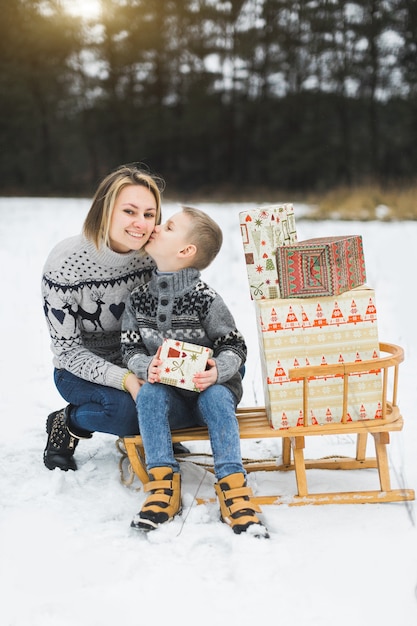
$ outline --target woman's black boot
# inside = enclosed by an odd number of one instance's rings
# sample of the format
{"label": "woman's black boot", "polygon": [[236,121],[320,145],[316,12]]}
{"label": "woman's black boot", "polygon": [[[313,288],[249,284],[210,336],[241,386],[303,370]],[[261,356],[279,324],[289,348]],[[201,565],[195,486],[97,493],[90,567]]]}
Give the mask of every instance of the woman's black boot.
{"label": "woman's black boot", "polygon": [[80,439],[83,438],[87,439],[92,437],[92,434],[86,431],[75,431],[72,427],[70,431],[68,426],[70,405],[62,409],[54,412],[49,415],[46,422],[46,431],[48,435],[47,444],[45,448],[43,458],[45,466],[51,470],[58,468],[64,471],[71,470],[75,471],[77,467],[74,457],[74,453]]}

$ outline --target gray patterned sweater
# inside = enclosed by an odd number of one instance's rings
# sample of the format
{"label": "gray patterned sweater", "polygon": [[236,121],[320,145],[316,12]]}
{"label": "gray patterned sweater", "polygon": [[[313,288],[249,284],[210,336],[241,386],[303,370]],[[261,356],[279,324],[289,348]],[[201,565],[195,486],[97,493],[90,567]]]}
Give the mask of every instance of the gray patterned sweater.
{"label": "gray patterned sweater", "polygon": [[42,291],[44,310],[50,334],[54,366],[66,370],[83,379],[120,389],[127,370],[123,365],[120,347],[121,320],[127,298],[134,287],[149,280],[154,264],[150,257],[134,251],[126,254],[119,254],[105,246],[97,250],[94,244],[81,235],[65,239],[52,250],[44,266],[42,281]]}
{"label": "gray patterned sweater", "polygon": [[218,372],[218,382],[230,388],[239,402],[242,395],[242,382],[239,370],[246,360],[247,348],[242,334],[237,330],[233,317],[220,295],[203,281],[198,270],[190,268],[172,273],[162,273],[154,272],[149,282],[134,289],[127,302],[122,321],[121,346],[124,362],[137,376],[146,380],[149,365],[158,348],[163,342],[163,338],[171,338],[212,348]]}

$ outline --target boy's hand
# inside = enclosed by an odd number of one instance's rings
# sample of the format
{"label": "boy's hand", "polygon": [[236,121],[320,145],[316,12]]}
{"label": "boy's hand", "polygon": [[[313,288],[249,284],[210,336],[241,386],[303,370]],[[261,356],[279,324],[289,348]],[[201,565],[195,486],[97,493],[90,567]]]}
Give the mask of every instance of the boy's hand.
{"label": "boy's hand", "polygon": [[209,387],[217,382],[218,375],[216,363],[214,359],[208,359],[207,364],[208,368],[201,372],[196,373],[193,378],[193,382],[199,391],[203,391]]}
{"label": "boy's hand", "polygon": [[148,368],[148,382],[153,383],[160,381],[160,367],[163,362],[160,358],[161,347],[159,347]]}

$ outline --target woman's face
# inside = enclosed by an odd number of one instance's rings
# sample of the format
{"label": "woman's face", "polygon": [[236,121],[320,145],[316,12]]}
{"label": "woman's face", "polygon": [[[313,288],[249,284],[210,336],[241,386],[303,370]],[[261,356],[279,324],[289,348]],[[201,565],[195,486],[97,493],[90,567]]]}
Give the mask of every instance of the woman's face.
{"label": "woman's face", "polygon": [[139,250],[146,244],[154,228],[155,224],[157,209],[156,199],[150,190],[144,186],[131,184],[125,187],[121,190],[116,200],[110,223],[109,236],[110,246],[113,251],[120,253],[125,253],[134,250]]}

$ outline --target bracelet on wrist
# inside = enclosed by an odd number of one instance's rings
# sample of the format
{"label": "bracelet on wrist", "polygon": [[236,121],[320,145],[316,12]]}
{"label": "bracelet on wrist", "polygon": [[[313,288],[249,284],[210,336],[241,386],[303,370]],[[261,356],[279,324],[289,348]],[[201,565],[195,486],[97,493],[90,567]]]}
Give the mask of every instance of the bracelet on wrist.
{"label": "bracelet on wrist", "polygon": [[122,382],[122,389],[123,391],[128,392],[128,391],[125,384],[126,382],[127,377],[133,372],[129,371],[128,372],[127,371],[123,377]]}

